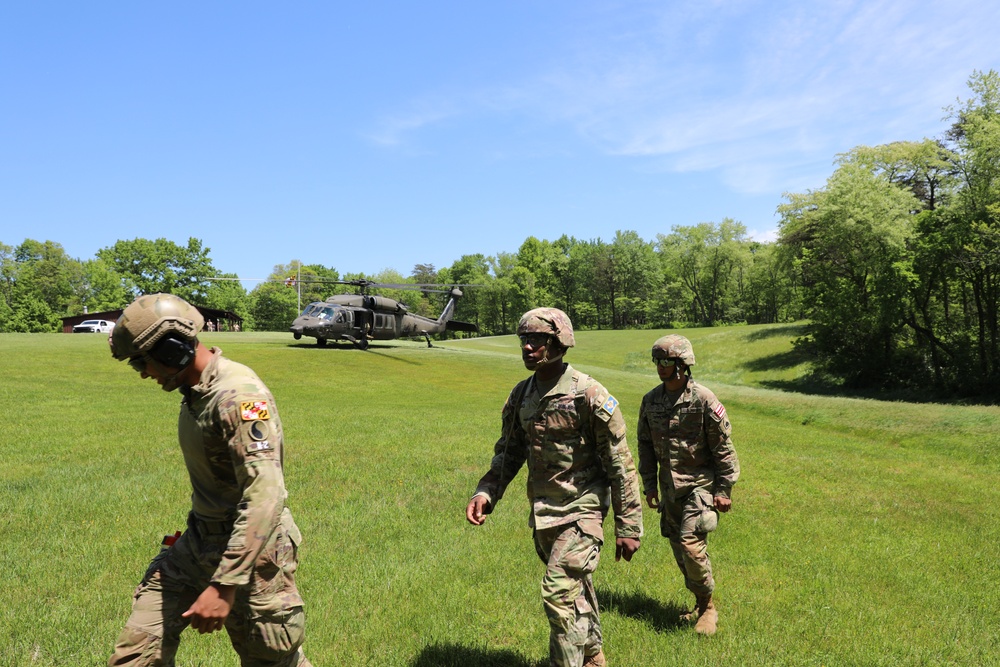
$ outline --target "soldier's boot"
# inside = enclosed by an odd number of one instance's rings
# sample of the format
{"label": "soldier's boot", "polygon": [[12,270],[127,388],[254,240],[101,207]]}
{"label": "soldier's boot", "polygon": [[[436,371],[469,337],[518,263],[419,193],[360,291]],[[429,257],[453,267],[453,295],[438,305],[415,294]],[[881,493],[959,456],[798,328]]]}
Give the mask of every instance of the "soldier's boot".
{"label": "soldier's boot", "polygon": [[699,634],[707,636],[714,635],[717,629],[717,624],[718,614],[711,595],[703,597],[699,597],[697,606],[698,618],[697,622],[695,626],[695,631]]}
{"label": "soldier's boot", "polygon": [[606,667],[607,663],[602,649],[599,653],[591,656],[586,656],[582,667]]}

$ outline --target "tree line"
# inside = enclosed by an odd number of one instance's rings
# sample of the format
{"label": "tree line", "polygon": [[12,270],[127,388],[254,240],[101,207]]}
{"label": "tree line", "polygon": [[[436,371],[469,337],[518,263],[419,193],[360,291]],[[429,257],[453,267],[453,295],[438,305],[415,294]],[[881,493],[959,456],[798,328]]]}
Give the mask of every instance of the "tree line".
{"label": "tree line", "polygon": [[[477,324],[484,335],[513,333],[520,314],[540,304],[563,308],[579,329],[667,328],[806,321],[806,334],[795,344],[813,359],[817,374],[848,387],[896,389],[933,386],[948,395],[994,395],[1000,393],[1000,331],[997,324],[1000,295],[1000,76],[992,70],[969,77],[970,98],[946,109],[951,124],[942,137],[856,148],[835,158],[835,170],[821,189],[787,194],[779,207],[779,234],[774,242],[752,240],[743,224],[733,219],[675,227],[648,240],[631,230],[618,230],[612,239],[580,239],[565,235],[553,240],[528,237],[514,253],[464,255],[447,268],[418,263],[406,277],[392,269],[373,274],[340,274],[335,268],[295,261],[275,266],[268,279],[247,291],[233,274],[218,272],[201,240],[190,238],[184,246],[163,238],[122,240],[83,261],[68,257],[58,242],[26,240],[16,247],[0,243],[0,332],[59,331],[61,316],[120,308],[140,293],[172,292],[200,305],[231,311],[243,318],[245,330],[286,330],[301,306],[345,290],[331,281],[363,279],[381,283],[467,285],[454,317]],[[444,303],[442,294],[381,289],[378,293],[407,303],[413,311],[435,317]]]}

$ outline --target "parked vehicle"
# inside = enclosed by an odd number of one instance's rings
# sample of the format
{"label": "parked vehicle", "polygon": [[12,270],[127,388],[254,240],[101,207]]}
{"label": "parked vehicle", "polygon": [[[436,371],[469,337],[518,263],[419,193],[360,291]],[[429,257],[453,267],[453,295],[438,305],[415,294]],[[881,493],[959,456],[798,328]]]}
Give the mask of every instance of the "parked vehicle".
{"label": "parked vehicle", "polygon": [[116,323],[105,320],[95,320],[86,320],[79,324],[75,325],[72,329],[73,333],[110,333],[113,329]]}

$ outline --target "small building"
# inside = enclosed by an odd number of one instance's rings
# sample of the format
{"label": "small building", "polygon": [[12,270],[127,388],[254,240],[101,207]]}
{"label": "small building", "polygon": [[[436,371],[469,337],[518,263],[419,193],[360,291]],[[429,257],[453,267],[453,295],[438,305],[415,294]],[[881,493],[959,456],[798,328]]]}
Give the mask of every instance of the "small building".
{"label": "small building", "polygon": [[[204,331],[243,331],[243,321],[241,317],[230,311],[199,306],[195,306],[206,320]],[[61,318],[62,322],[62,329],[64,333],[72,333],[74,326],[86,320],[106,320],[115,323],[121,316],[124,309],[116,309],[107,311],[80,314]]]}

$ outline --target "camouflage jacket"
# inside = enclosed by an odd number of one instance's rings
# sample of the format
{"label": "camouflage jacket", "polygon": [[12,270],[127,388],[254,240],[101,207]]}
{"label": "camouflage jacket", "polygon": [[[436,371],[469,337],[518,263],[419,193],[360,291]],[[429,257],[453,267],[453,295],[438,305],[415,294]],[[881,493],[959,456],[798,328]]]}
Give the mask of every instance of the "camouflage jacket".
{"label": "camouflage jacket", "polygon": [[526,461],[528,468],[527,491],[531,505],[530,526],[540,529],[566,524],[584,518],[603,518],[609,508],[614,509],[616,537],[638,537],[642,535],[642,514],[637,473],[625,436],[625,424],[617,402],[602,385],[567,364],[557,384],[543,396],[538,396],[533,375],[515,386],[504,405],[502,413],[502,435],[495,445],[490,471],[479,481],[475,494],[486,496],[490,503],[487,512],[491,511]]}
{"label": "camouflage jacket", "polygon": [[283,477],[283,431],[273,396],[252,370],[222,356],[219,348],[212,348],[213,357],[203,372],[199,384],[185,390],[179,418],[179,439],[192,487],[192,511],[196,519],[232,528],[226,549],[211,581],[226,585],[247,585],[261,551],[281,521],[295,543],[301,543],[301,536],[285,504],[287,495]]}
{"label": "camouflage jacket", "polygon": [[676,402],[672,406],[662,383],[644,396],[640,408],[637,433],[641,475],[644,492],[648,494],[657,488],[657,467],[662,500],[670,502],[685,495],[696,487],[708,489],[715,495],[728,498],[740,474],[740,466],[731,437],[731,425],[723,405],[709,389],[690,379]]}

